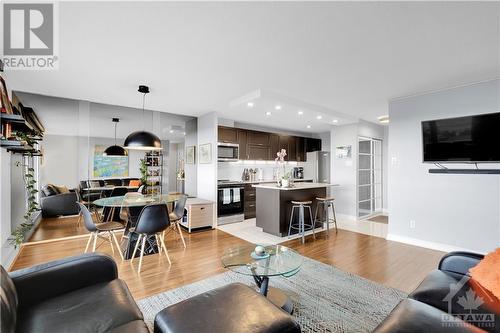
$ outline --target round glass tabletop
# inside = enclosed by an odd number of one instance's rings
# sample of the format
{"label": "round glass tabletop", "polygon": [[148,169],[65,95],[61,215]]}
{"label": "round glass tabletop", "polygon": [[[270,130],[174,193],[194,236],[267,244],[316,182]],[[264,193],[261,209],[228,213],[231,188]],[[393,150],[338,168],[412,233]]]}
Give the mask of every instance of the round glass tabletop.
{"label": "round glass tabletop", "polygon": [[282,276],[289,277],[297,273],[303,263],[303,257],[293,250],[284,246],[276,245],[264,246],[269,256],[259,259],[255,259],[252,255],[256,245],[246,245],[244,246],[232,247],[225,251],[221,259],[224,267],[241,274],[259,276]]}
{"label": "round glass tabletop", "polygon": [[183,194],[169,194],[167,195],[146,195],[138,197],[127,197],[125,200],[125,196],[119,196],[103,198],[95,200],[93,204],[103,207],[136,207],[145,206],[149,204],[158,203],[171,203],[177,201]]}

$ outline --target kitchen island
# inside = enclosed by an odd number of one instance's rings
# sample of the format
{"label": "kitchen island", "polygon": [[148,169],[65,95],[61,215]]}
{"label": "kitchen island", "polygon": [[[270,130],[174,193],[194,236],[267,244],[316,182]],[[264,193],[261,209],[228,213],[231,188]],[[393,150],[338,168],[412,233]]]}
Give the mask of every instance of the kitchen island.
{"label": "kitchen island", "polygon": [[[327,187],[336,185],[325,183],[306,183],[296,183],[291,187],[285,188],[279,187],[275,184],[263,184],[253,185],[256,190],[256,225],[264,230],[263,231],[280,237],[284,237],[288,235],[288,231],[290,220],[292,206],[291,201],[312,201],[311,207],[313,219],[317,203],[315,197],[325,197]],[[308,210],[305,210],[305,224],[312,224]],[[294,214],[294,223],[298,222],[298,209]],[[321,227],[322,223],[317,223],[315,227]],[[292,233],[297,233],[297,230],[292,230]]]}

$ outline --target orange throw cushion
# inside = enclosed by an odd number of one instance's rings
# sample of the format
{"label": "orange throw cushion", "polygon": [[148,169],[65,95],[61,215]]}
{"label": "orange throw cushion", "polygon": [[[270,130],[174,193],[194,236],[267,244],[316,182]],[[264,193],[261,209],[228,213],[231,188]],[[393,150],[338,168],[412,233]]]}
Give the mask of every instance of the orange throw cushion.
{"label": "orange throw cushion", "polygon": [[141,184],[140,180],[130,180],[129,185],[131,187],[139,187]]}
{"label": "orange throw cushion", "polygon": [[472,279],[479,283],[483,287],[489,291],[499,299],[500,299],[500,248],[497,248],[495,251],[488,254],[479,262],[479,264],[469,270]]}

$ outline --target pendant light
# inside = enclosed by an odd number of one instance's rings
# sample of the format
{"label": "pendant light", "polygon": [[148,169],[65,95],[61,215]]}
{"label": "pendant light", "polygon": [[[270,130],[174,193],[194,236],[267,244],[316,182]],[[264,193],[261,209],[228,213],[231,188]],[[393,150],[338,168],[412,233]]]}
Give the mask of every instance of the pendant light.
{"label": "pendant light", "polygon": [[119,121],[119,118],[112,118],[112,122],[114,123],[115,130],[115,134],[114,136],[115,140],[115,144],[106,148],[104,152],[103,151],[103,156],[107,156],[114,157],[114,156],[119,157],[127,156],[127,151],[122,147],[117,145],[116,142],[117,125]]}
{"label": "pendant light", "polygon": [[[125,139],[124,146],[125,149],[134,150],[143,150],[147,151],[156,150],[160,150],[162,149],[160,140],[154,133],[148,132],[144,130],[140,131],[136,131],[128,135],[129,136]],[[149,93],[149,87],[144,85],[140,85],[138,91],[143,94],[143,127],[144,129],[145,98],[146,94]]]}

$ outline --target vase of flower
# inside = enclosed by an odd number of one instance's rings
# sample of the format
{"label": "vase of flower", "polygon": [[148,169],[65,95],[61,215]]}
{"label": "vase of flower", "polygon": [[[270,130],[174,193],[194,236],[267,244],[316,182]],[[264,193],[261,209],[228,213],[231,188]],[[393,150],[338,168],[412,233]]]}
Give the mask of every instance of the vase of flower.
{"label": "vase of flower", "polygon": [[276,165],[277,163],[277,171],[276,178],[278,187],[282,187],[283,185],[283,177],[284,177],[286,173],[285,166],[285,160],[284,160],[287,155],[286,151],[285,149],[281,149],[280,151],[276,153],[277,157],[275,159]]}

